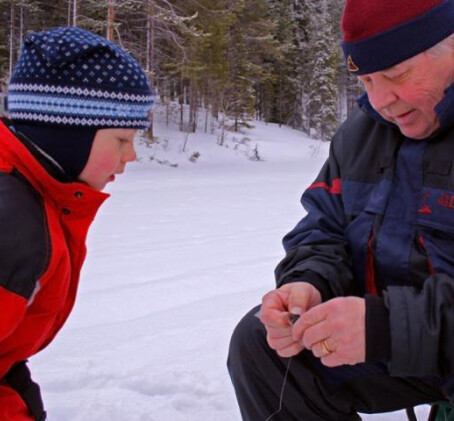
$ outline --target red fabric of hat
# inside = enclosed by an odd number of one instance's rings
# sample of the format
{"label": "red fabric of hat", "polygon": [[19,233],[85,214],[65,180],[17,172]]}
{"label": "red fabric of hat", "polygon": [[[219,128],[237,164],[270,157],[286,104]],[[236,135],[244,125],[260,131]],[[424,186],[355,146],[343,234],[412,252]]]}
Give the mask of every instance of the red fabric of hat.
{"label": "red fabric of hat", "polygon": [[391,67],[428,49],[454,33],[454,0],[346,0],[342,23],[344,37],[342,47],[348,70],[357,75],[372,73]]}
{"label": "red fabric of hat", "polygon": [[342,28],[344,35],[344,41],[348,42],[357,41],[376,35],[424,14],[435,6],[440,4],[443,0],[346,0],[346,4],[342,21]]}

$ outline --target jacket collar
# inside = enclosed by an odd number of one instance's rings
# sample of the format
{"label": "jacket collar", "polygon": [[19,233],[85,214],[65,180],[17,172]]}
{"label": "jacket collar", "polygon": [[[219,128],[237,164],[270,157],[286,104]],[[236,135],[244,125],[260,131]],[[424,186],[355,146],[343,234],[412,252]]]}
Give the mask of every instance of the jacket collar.
{"label": "jacket collar", "polygon": [[451,127],[454,123],[454,83],[445,90],[445,94],[441,101],[437,105],[435,108],[435,111],[440,121],[441,125],[441,130],[443,131]]}
{"label": "jacket collar", "polygon": [[[0,167],[4,168],[17,169],[42,196],[52,201],[59,208],[71,206],[79,211],[87,210],[96,212],[99,207],[110,195],[96,190],[84,183],[78,182],[68,182],[63,172],[52,162],[44,155],[28,140],[10,130],[3,120],[0,120]],[[84,201],[76,200],[81,197],[85,197]]]}

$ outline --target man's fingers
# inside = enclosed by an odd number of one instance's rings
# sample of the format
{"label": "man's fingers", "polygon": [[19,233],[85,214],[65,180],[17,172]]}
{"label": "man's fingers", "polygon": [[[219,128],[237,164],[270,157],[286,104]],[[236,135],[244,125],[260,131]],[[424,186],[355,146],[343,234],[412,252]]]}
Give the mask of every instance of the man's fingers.
{"label": "man's fingers", "polygon": [[310,296],[309,295],[305,288],[294,288],[288,297],[288,310],[293,314],[298,315],[302,315],[309,307]]}
{"label": "man's fingers", "polygon": [[334,352],[323,357],[321,357],[321,363],[327,367],[336,367],[345,364],[339,356],[337,356]]}
{"label": "man's fingers", "polygon": [[312,308],[303,314],[301,318],[302,323],[306,326],[306,328],[322,321],[326,319],[329,310],[330,302],[327,302],[319,305]]}
{"label": "man's fingers", "polygon": [[[326,303],[324,303],[312,308],[303,314],[299,319],[294,325],[293,330],[293,337],[296,341],[300,341],[305,339],[306,331],[313,326],[319,324],[325,320],[327,315]],[[316,338],[304,343],[305,345],[310,343],[311,344],[315,343],[321,336],[317,336]]]}
{"label": "man's fingers", "polygon": [[269,338],[275,339],[290,338],[293,342],[292,335],[292,330],[290,326],[287,328],[279,328],[267,327],[267,334]]}
{"label": "man's fingers", "polygon": [[262,299],[262,307],[270,308],[278,310],[283,310],[287,308],[286,302],[286,298],[284,294],[278,290],[273,290],[264,295]]}
{"label": "man's fingers", "polygon": [[302,345],[296,342],[293,342],[292,344],[284,348],[277,350],[278,355],[281,357],[285,358],[289,358],[294,356],[298,354],[304,349]]}
{"label": "man's fingers", "polygon": [[262,299],[262,304],[260,312],[260,319],[262,323],[266,326],[275,327],[279,327],[283,328],[289,326],[288,316],[287,311],[287,306],[285,302],[287,293],[276,290],[273,290],[265,295]]}
{"label": "man's fingers", "polygon": [[270,328],[277,328],[284,329],[290,327],[289,313],[271,309],[266,309],[260,312],[260,319],[262,323],[266,326]]}
{"label": "man's fingers", "polygon": [[318,357],[319,358],[323,358],[335,353],[336,352],[336,348],[334,343],[332,339],[328,338],[326,338],[314,344],[311,350],[314,356]]}
{"label": "man's fingers", "polygon": [[305,348],[312,349],[314,345],[322,341],[327,338],[330,338],[333,332],[331,327],[329,323],[324,320],[310,327],[305,329],[304,334],[302,338],[302,343]]}
{"label": "man's fingers", "polygon": [[279,351],[288,347],[289,347],[296,343],[294,342],[291,336],[289,336],[281,338],[274,338],[268,334],[267,336],[267,340],[269,347],[277,351]]}

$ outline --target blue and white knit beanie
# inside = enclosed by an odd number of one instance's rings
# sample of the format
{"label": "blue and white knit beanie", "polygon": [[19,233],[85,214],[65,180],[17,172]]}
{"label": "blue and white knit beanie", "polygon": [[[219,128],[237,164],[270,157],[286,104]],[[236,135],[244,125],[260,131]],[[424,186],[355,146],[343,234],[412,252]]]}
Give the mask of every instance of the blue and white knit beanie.
{"label": "blue and white knit beanie", "polygon": [[150,126],[149,113],[153,105],[153,96],[145,73],[137,61],[117,45],[91,32],[75,27],[60,27],[37,33],[30,33],[23,43],[20,56],[9,83],[7,102],[9,116],[17,128],[60,164],[71,179],[76,179],[87,162],[93,140],[97,130],[104,128],[130,128],[143,129]]}
{"label": "blue and white knit beanie", "polygon": [[149,112],[153,104],[152,93],[144,71],[135,59],[118,46],[102,37],[77,27],[61,27],[38,33],[29,33],[23,44],[20,57],[10,80],[8,94],[8,111],[13,120],[34,122],[54,125],[96,127],[145,128],[149,126]]}

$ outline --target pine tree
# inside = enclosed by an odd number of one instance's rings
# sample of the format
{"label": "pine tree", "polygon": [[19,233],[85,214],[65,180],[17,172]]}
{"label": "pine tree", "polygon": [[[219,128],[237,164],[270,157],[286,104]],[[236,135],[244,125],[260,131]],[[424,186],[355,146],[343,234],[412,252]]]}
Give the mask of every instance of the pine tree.
{"label": "pine tree", "polygon": [[38,24],[41,12],[40,3],[32,0],[0,0],[0,87],[5,85],[11,73],[19,55],[22,42],[25,35],[28,29],[39,28]]}
{"label": "pine tree", "polygon": [[230,99],[233,111],[232,116],[235,122],[234,127],[236,131],[240,124],[245,124],[253,114],[256,101],[256,86],[270,77],[270,67],[264,66],[264,62],[276,53],[274,34],[274,23],[270,17],[268,0],[236,1],[236,8],[232,11],[236,16],[236,22],[230,27],[229,65],[229,75],[231,86]]}
{"label": "pine tree", "polygon": [[269,3],[269,8],[272,25],[270,32],[273,36],[273,45],[266,55],[262,58],[264,70],[259,88],[259,105],[258,103],[259,118],[269,122],[276,122],[280,124],[289,124],[294,125],[294,109],[297,93],[297,86],[295,62],[297,59],[297,52],[295,38],[295,23],[293,19],[293,0],[271,0]]}
{"label": "pine tree", "polygon": [[326,140],[330,139],[338,125],[338,103],[337,99],[338,91],[336,81],[336,73],[339,56],[338,45],[333,33],[328,13],[327,1],[323,0],[319,2],[319,7],[314,10],[316,14],[312,24],[314,38],[312,47],[314,56],[313,61],[312,76],[310,86],[310,102],[311,126],[319,137]]}
{"label": "pine tree", "polygon": [[310,110],[309,106],[310,82],[312,75],[312,71],[313,53],[311,43],[312,17],[313,9],[309,0],[293,0],[292,11],[293,28],[294,32],[295,54],[294,70],[295,72],[295,100],[293,106],[293,127],[300,129],[310,135]]}
{"label": "pine tree", "polygon": [[[356,101],[362,90],[362,87],[359,83],[356,77],[348,72],[344,60],[343,55],[339,52],[338,71],[338,99],[340,111],[339,116],[340,121],[343,121],[350,113],[356,105]],[[328,5],[328,11],[330,18],[333,22],[334,34],[339,44],[339,51],[341,51],[340,46],[342,38],[341,27],[340,23],[342,15],[344,0],[329,0]]]}

